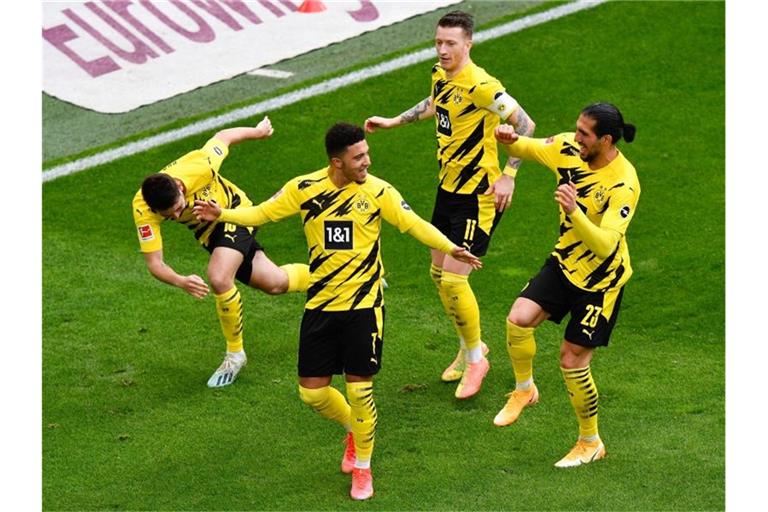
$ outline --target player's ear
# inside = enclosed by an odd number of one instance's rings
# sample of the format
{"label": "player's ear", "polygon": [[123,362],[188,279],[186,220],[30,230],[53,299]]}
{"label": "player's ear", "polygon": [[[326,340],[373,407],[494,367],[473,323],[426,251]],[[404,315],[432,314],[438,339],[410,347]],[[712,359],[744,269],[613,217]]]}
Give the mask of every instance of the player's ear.
{"label": "player's ear", "polygon": [[337,169],[341,169],[343,163],[340,157],[331,157],[330,162],[333,167]]}

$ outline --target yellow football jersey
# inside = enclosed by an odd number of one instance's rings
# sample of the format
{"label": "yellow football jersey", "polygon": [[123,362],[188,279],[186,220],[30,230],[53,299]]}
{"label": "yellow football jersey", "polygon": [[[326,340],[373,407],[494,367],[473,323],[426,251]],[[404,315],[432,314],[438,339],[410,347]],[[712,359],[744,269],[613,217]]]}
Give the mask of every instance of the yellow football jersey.
{"label": "yellow football jersey", "polygon": [[626,237],[626,231],[636,209],[641,190],[634,166],[620,152],[614,160],[601,169],[591,170],[579,156],[579,146],[574,140],[574,133],[565,133],[546,139],[534,139],[521,136],[515,143],[508,146],[510,156],[536,160],[553,171],[559,182],[571,181],[577,187],[577,205],[596,226],[618,232],[621,236],[615,250],[605,259],[600,258],[590,251],[575,231],[568,215],[560,207],[560,235],[552,255],[557,259],[565,276],[577,287],[590,291],[604,291],[622,286],[633,275]]}
{"label": "yellow football jersey", "polygon": [[201,149],[192,151],[169,164],[160,171],[182,181],[186,189],[185,199],[186,206],[179,220],[167,219],[150,209],[144,200],[140,189],[135,195],[133,201],[133,216],[137,228],[141,252],[146,253],[154,252],[162,249],[161,223],[165,220],[181,223],[194,232],[194,236],[203,245],[207,244],[208,238],[217,223],[198,222],[192,213],[195,199],[207,200],[212,199],[216,201],[224,208],[232,208],[249,206],[253,204],[242,190],[219,174],[220,166],[228,154],[228,146],[212,137]]}
{"label": "yellow football jersey", "polygon": [[437,145],[437,158],[439,166],[439,186],[449,192],[461,194],[481,194],[502,174],[499,166],[497,144],[493,134],[502,119],[506,119],[517,107],[516,102],[510,107],[504,104],[496,105],[496,100],[506,91],[501,82],[470,61],[457,75],[449,79],[444,69],[438,64],[432,67],[431,97],[435,110]]}
{"label": "yellow football jersey", "polygon": [[329,178],[329,166],[312,173],[294,178],[271,198],[249,211],[239,209],[235,214],[241,216],[233,218],[231,212],[223,211],[220,221],[244,223],[246,214],[249,221],[260,224],[270,221],[275,222],[295,214],[300,214],[309,250],[310,280],[305,308],[314,310],[342,311],[383,306],[381,279],[384,271],[380,253],[381,220],[383,219],[403,232],[410,230],[421,218],[413,212],[397,190],[388,183],[370,174],[362,185],[354,182],[338,189]]}

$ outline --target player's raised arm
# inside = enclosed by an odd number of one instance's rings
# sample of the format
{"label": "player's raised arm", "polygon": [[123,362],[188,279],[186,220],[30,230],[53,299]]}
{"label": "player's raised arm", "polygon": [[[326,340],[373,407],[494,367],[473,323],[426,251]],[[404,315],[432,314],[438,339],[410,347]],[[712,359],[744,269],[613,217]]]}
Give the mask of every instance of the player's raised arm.
{"label": "player's raised arm", "polygon": [[367,133],[371,133],[375,132],[377,128],[387,129],[414,122],[434,116],[435,111],[431,96],[423,100],[406,111],[395,117],[389,118],[378,116],[373,116],[366,119],[364,127]]}
{"label": "player's raised arm", "polygon": [[[506,120],[507,125],[512,125],[516,133],[523,136],[532,137],[535,130],[536,124],[522,107],[518,106]],[[514,177],[521,164],[522,160],[514,157],[509,157],[504,170],[504,174]]]}
{"label": "player's raised arm", "polygon": [[[500,212],[510,206],[515,187],[515,177],[522,161],[520,158],[509,157],[500,177],[489,187],[485,194],[494,194],[494,201],[496,210]],[[507,118],[504,124],[500,125],[495,132],[497,140],[499,140],[497,133],[500,127],[506,127],[514,134],[518,134],[528,136],[532,136],[535,128],[535,124],[522,107],[510,96],[506,93],[496,99],[496,103],[501,105],[508,104],[509,108],[515,108]]]}
{"label": "player's raised arm", "polygon": [[504,145],[510,145],[514,143],[518,140],[519,136],[513,126],[506,124],[501,124],[495,129],[494,134],[495,137],[498,142]]}
{"label": "player's raised arm", "polygon": [[270,137],[274,132],[270,119],[266,116],[254,127],[239,127],[229,128],[221,130],[215,134],[215,138],[228,145],[233,145],[246,140],[262,139]]}

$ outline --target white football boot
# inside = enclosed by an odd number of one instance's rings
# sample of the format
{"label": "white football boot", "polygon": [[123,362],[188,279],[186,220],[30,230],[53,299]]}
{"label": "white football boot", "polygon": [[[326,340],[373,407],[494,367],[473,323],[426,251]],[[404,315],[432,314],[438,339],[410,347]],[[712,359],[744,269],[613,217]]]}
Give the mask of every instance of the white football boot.
{"label": "white football boot", "polygon": [[236,353],[227,352],[227,353],[222,363],[212,375],[208,381],[207,386],[212,388],[223,387],[232,384],[240,371],[247,363],[247,358],[244,352]]}

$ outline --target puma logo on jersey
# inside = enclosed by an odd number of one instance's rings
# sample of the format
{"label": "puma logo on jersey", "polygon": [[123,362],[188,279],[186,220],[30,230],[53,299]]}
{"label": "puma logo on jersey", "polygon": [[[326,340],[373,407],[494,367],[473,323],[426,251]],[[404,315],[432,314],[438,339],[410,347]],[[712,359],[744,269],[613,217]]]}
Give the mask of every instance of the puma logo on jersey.
{"label": "puma logo on jersey", "polygon": [[237,235],[233,235],[225,234],[224,236],[231,239],[232,243],[235,243],[235,240]]}
{"label": "puma logo on jersey", "polygon": [[594,331],[587,331],[586,329],[582,329],[582,332],[588,336],[591,342]]}

